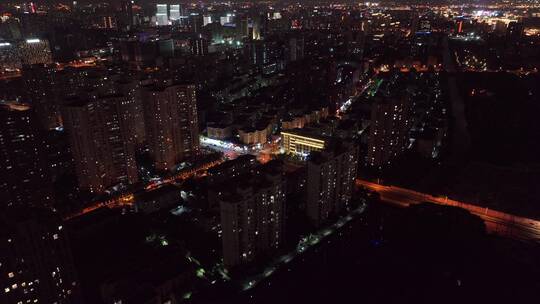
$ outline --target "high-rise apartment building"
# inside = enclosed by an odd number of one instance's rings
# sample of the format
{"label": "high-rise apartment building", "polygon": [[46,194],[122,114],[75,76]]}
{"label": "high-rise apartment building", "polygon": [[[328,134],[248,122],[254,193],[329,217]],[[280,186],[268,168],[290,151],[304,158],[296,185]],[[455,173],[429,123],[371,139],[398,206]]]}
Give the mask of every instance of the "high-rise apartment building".
{"label": "high-rise apartment building", "polygon": [[14,103],[0,103],[0,196],[2,200],[0,207],[7,206],[28,205],[45,206],[51,202],[51,191],[46,164],[45,148],[38,123],[34,112],[29,105]]}
{"label": "high-rise apartment building", "polygon": [[123,78],[115,83],[116,93],[126,97],[127,98],[124,111],[125,120],[129,123],[132,134],[134,137],[134,141],[137,146],[141,147],[145,141],[145,129],[142,98],[141,93],[141,88],[138,81],[131,79],[127,79]]}
{"label": "high-rise apartment building", "polygon": [[62,115],[64,119],[64,126],[68,133],[71,147],[75,162],[77,175],[80,188],[89,192],[101,193],[110,187],[121,183],[126,184],[132,184],[138,181],[137,167],[135,160],[135,148],[133,130],[131,122],[134,116],[131,100],[125,96],[115,95],[89,100],[73,98],[62,108]]}
{"label": "high-rise apartment building", "polygon": [[42,128],[48,130],[61,126],[61,119],[58,106],[58,101],[60,86],[60,80],[56,73],[56,66],[52,65],[36,64],[38,65],[25,66],[22,74],[28,99],[36,113],[38,119]]}
{"label": "high-rise apartment building", "polygon": [[366,163],[367,165],[380,168],[390,164],[392,160],[403,152],[407,147],[409,143],[409,132],[412,126],[412,102],[408,96],[378,96],[372,107],[371,112],[370,135],[368,141],[368,147]]}
{"label": "high-rise apartment building", "polygon": [[347,207],[351,200],[354,188],[354,184],[357,173],[359,154],[358,146],[352,142],[335,142],[323,151],[311,153],[307,163],[307,202],[306,207],[308,217],[313,224],[318,226],[324,223],[333,216],[338,214]]}
{"label": "high-rise apartment building", "polygon": [[268,256],[282,245],[284,238],[284,232],[286,193],[286,183],[281,169],[275,162],[271,162],[258,168],[255,173],[238,177],[221,191],[218,196],[220,205],[221,223],[223,232],[222,237],[224,263],[227,268],[232,268],[249,263],[262,256]]}
{"label": "high-rise apartment building", "polygon": [[0,302],[5,304],[30,303],[49,303],[76,304],[81,302],[79,289],[68,240],[60,219],[56,218],[54,214],[41,209],[19,208],[11,208],[0,213]]}
{"label": "high-rise apartment building", "polygon": [[146,138],[150,153],[154,161],[154,165],[157,170],[167,171],[173,169],[184,160],[197,154],[199,150],[199,140],[197,110],[196,95],[196,90],[194,85],[173,84],[165,86],[154,86],[143,88],[143,101],[144,117],[146,129]]}

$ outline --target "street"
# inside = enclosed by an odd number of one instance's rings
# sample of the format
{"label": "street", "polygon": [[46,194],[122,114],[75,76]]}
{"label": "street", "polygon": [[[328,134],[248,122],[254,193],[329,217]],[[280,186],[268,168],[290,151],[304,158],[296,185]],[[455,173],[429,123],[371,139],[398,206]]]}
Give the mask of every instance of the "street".
{"label": "street", "polygon": [[484,220],[488,232],[511,238],[528,241],[540,242],[540,221],[528,218],[518,216],[454,200],[447,197],[439,197],[428,194],[393,186],[386,186],[364,180],[356,179],[356,185],[364,187],[371,191],[375,191],[380,194],[382,202],[387,203],[401,207],[406,207],[412,204],[417,204],[425,202],[430,202],[442,205],[459,207],[467,210],[473,214],[478,216]]}

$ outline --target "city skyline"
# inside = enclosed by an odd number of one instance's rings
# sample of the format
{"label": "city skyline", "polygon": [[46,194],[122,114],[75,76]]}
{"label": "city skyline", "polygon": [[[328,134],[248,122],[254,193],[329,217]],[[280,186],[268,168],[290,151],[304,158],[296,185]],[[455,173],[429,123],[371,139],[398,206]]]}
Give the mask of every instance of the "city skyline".
{"label": "city skyline", "polygon": [[540,4],[528,1],[450,2],[387,1],[363,2],[339,1],[247,1],[214,2],[118,0],[114,1],[5,1],[0,4],[0,303],[129,304],[234,303],[485,303],[535,303],[540,282],[540,139],[540,119]]}

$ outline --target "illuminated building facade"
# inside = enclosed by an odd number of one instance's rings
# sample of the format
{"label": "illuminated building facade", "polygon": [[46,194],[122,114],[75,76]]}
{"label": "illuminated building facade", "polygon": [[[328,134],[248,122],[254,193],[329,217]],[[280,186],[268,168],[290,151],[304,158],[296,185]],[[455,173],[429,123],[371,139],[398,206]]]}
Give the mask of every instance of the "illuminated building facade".
{"label": "illuminated building facade", "polygon": [[285,132],[281,132],[282,142],[282,147],[286,153],[302,155],[305,156],[309,154],[314,151],[320,151],[324,149],[326,145],[326,139],[322,137],[317,135],[311,134],[300,129],[295,129]]}
{"label": "illuminated building facade", "polygon": [[51,200],[51,191],[47,172],[45,155],[43,150],[44,146],[38,123],[32,108],[28,105],[13,103],[0,103],[0,160],[0,196],[2,200],[0,207],[7,206],[28,205],[47,206]]}
{"label": "illuminated building facade", "polygon": [[207,26],[205,25],[212,23],[212,17],[210,16],[203,16],[203,26]]}
{"label": "illuminated building facade", "polygon": [[0,213],[0,303],[56,303],[71,304],[81,303],[79,285],[77,281],[70,249],[66,234],[61,221],[48,211],[22,208],[14,208]]}
{"label": "illuminated building facade", "polygon": [[22,65],[45,64],[52,64],[52,55],[50,47],[48,41],[43,39],[27,39],[18,43],[18,51]]}
{"label": "illuminated building facade", "polygon": [[169,14],[169,18],[172,22],[180,20],[183,16],[182,8],[180,4],[171,4],[170,7]]}
{"label": "illuminated building facade", "polygon": [[168,5],[166,4],[156,4],[156,25],[159,26],[164,26],[169,25]]}
{"label": "illuminated building facade", "polygon": [[199,150],[199,141],[196,96],[195,85],[171,85],[164,87],[158,87],[154,86],[143,89],[143,106],[145,118],[146,134],[146,138],[154,163],[155,169],[165,171],[174,169],[177,164],[188,158],[197,154]]}
{"label": "illuminated building facade", "polygon": [[230,269],[253,261],[262,254],[266,255],[278,249],[282,244],[284,236],[284,217],[286,198],[286,183],[280,168],[276,168],[274,163],[268,163],[260,168],[253,174],[240,177],[218,194],[218,199],[220,204],[221,224],[223,233],[222,238],[224,265]]}
{"label": "illuminated building facade", "polygon": [[354,182],[357,175],[357,171],[359,156],[358,146],[351,142],[339,142],[321,152],[315,152],[310,155],[307,164],[307,216],[314,225],[318,226],[328,221],[331,217],[336,215],[347,207],[351,200],[354,187]]}
{"label": "illuminated building facade", "polygon": [[126,185],[136,183],[138,179],[137,167],[135,160],[135,148],[133,130],[130,120],[134,117],[132,104],[128,97],[117,95],[95,99],[90,101],[76,98],[69,100],[62,110],[62,115],[64,119],[64,125],[68,133],[71,147],[76,166],[76,171],[80,189],[100,194],[110,187],[122,183]]}

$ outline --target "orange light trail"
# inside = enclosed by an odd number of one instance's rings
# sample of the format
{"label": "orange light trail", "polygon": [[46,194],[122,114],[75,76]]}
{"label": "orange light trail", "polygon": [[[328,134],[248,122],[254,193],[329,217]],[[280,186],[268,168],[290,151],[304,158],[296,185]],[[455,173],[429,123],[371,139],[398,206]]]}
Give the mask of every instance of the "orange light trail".
{"label": "orange light trail", "polygon": [[417,204],[425,202],[430,202],[442,205],[458,207],[465,209],[483,219],[486,225],[488,232],[508,237],[529,241],[540,242],[540,221],[503,212],[451,199],[447,197],[440,197],[403,188],[392,186],[387,186],[363,180],[357,179],[355,185],[364,187],[380,194],[382,202],[388,203],[402,207],[406,207],[412,204]]}

